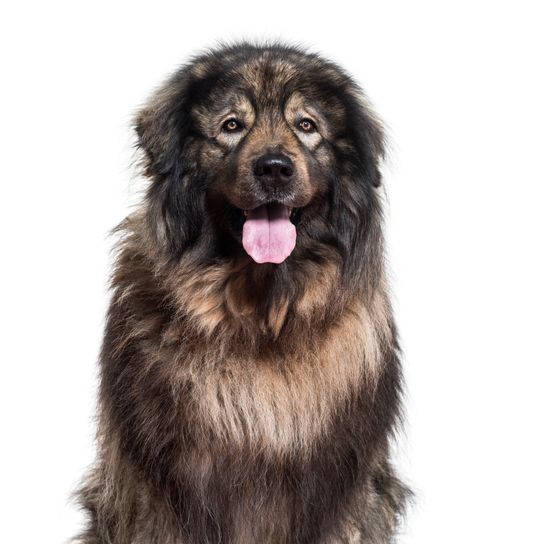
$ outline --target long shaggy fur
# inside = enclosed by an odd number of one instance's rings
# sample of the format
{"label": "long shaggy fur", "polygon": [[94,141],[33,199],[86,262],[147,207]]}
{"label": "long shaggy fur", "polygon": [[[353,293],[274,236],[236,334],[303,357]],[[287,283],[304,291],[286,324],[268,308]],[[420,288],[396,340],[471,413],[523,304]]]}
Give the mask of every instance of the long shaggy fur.
{"label": "long shaggy fur", "polygon": [[[338,66],[291,46],[243,44],[221,48],[197,57],[172,76],[138,114],[135,125],[149,186],[143,205],[119,226],[120,241],[112,283],[113,293],[102,347],[97,461],[78,493],[89,518],[86,531],[75,540],[83,544],[324,543],[390,544],[408,492],[391,470],[388,444],[399,422],[401,387],[398,344],[384,274],[379,168],[384,149],[382,129],[356,84]],[[291,152],[301,172],[296,191],[304,203],[297,220],[297,246],[283,264],[255,264],[240,247],[241,204],[257,193],[245,172],[254,154],[274,140]],[[311,102],[323,117],[321,134],[310,141],[296,135],[284,120]],[[216,117],[231,106],[245,116],[248,131],[234,143],[213,129]]]}

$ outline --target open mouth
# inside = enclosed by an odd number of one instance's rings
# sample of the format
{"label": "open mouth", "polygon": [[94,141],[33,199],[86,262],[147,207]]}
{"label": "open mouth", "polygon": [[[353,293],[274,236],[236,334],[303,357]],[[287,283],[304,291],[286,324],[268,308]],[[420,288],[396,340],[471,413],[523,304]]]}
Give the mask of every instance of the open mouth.
{"label": "open mouth", "polygon": [[256,263],[268,263],[281,264],[292,252],[296,243],[296,228],[293,222],[297,222],[299,217],[299,209],[293,208],[277,202],[269,202],[250,210],[243,210],[245,220],[242,231],[242,243],[245,250]]}

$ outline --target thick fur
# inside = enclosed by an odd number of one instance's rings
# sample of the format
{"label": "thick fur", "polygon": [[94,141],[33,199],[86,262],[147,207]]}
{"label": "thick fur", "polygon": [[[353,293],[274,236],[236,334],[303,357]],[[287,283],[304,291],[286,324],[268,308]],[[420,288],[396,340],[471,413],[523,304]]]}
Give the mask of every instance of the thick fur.
{"label": "thick fur", "polygon": [[[167,80],[138,115],[135,125],[149,187],[142,206],[119,226],[120,242],[112,284],[113,293],[101,355],[99,449],[97,462],[80,489],[79,497],[90,518],[86,531],[75,541],[86,544],[321,543],[390,544],[408,493],[389,464],[389,442],[399,421],[402,382],[396,331],[391,312],[384,270],[380,196],[380,164],[384,149],[382,129],[356,84],[336,65],[292,46],[243,44],[221,48],[197,57]],[[297,206],[297,246],[283,264],[255,264],[240,246],[241,211],[262,196],[250,173],[254,157],[273,146],[292,156],[298,172],[289,193],[274,195]],[[232,110],[244,120],[244,131],[234,137],[219,130],[221,115]],[[309,113],[318,119],[319,133],[307,135],[296,132],[297,115]]]}

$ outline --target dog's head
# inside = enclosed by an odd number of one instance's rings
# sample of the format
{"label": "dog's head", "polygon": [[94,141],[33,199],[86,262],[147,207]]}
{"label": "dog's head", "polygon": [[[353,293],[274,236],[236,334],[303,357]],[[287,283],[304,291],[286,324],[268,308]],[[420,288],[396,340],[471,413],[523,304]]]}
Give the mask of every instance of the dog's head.
{"label": "dog's head", "polygon": [[213,51],[196,58],[167,81],[136,118],[136,130],[146,157],[146,173],[152,180],[148,193],[148,223],[171,259],[177,260],[189,249],[200,252],[205,259],[250,258],[257,263],[294,263],[307,259],[321,260],[327,252],[336,252],[344,262],[359,265],[365,251],[365,239],[379,215],[379,204],[374,190],[380,183],[379,163],[383,153],[383,139],[381,127],[367,106],[357,85],[336,65],[295,48],[282,46],[256,46],[244,44]]}

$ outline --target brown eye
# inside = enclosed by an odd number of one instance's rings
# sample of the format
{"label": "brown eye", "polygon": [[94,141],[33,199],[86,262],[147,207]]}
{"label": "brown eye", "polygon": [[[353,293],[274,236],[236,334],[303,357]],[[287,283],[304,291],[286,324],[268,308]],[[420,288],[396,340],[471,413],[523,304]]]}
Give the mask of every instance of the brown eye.
{"label": "brown eye", "polygon": [[303,132],[310,133],[314,132],[316,130],[316,126],[314,122],[307,118],[303,118],[305,119],[300,120],[298,124],[299,129],[303,131]]}
{"label": "brown eye", "polygon": [[226,132],[236,132],[242,129],[243,128],[243,124],[241,122],[234,118],[229,118],[224,122],[222,126],[222,130]]}

